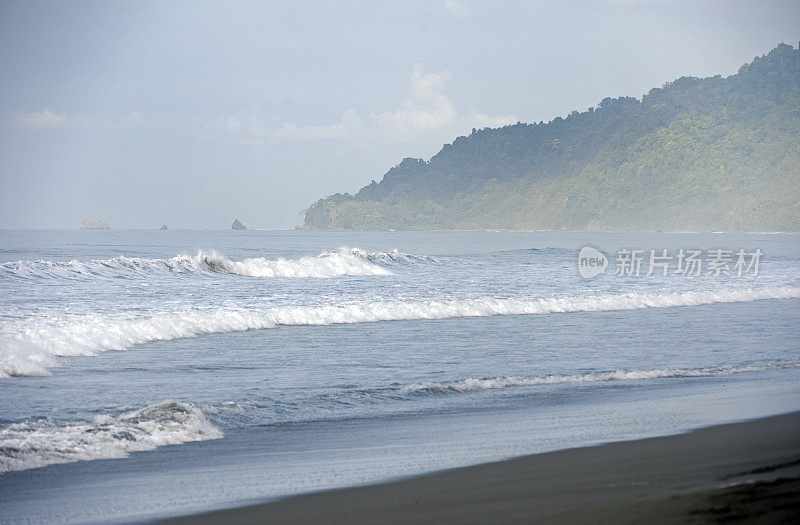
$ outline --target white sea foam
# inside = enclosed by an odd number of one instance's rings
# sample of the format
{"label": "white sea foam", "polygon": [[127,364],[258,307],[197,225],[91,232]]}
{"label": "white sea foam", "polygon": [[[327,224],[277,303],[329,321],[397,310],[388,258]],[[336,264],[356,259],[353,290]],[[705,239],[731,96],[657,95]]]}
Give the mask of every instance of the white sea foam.
{"label": "white sea foam", "polygon": [[774,299],[800,298],[800,287],[785,286],[756,289],[738,289],[663,293],[571,296],[538,298],[486,298],[443,301],[401,301],[307,307],[283,307],[259,309],[227,308],[165,312],[157,312],[136,317],[99,315],[64,316],[58,319],[22,321],[0,333],[0,374],[5,376],[46,375],[56,356],[94,355],[107,350],[122,350],[148,342],[191,337],[203,334],[265,329],[281,325],[327,325],[399,320],[414,320],[577,312],[590,312],[690,306]]}
{"label": "white sea foam", "polygon": [[109,259],[84,261],[52,261],[48,260],[8,262],[0,264],[0,278],[15,279],[83,279],[134,277],[164,274],[170,275],[225,274],[265,278],[330,278],[348,275],[353,276],[392,275],[388,266],[393,264],[416,262],[430,259],[394,251],[390,252],[369,252],[356,248],[342,248],[338,250],[295,259],[268,259],[261,257],[237,261],[214,251],[200,251],[195,255],[181,255],[168,259],[133,258],[121,256]]}
{"label": "white sea foam", "polygon": [[454,392],[463,393],[517,387],[573,383],[586,383],[616,381],[627,381],[666,378],[701,377],[733,374],[758,371],[775,370],[800,367],[800,363],[779,363],[772,364],[706,368],[682,369],[678,368],[647,370],[621,370],[601,372],[588,372],[583,374],[549,375],[526,377],[505,377],[471,378],[458,380],[409,385],[394,389],[397,393],[404,394],[429,393],[443,393]]}
{"label": "white sea foam", "polygon": [[104,415],[95,417],[93,421],[65,422],[43,419],[10,424],[0,428],[0,473],[35,468],[52,464],[101,459],[123,458],[132,452],[152,450],[160,446],[222,438],[223,433],[209,422],[201,410],[190,404],[167,401],[114,416]]}
{"label": "white sea foam", "polygon": [[302,257],[298,259],[280,259],[252,258],[236,261],[214,252],[207,253],[201,252],[194,257],[180,256],[170,261],[176,261],[179,266],[202,271],[208,271],[253,277],[272,278],[280,277],[289,278],[329,278],[347,275],[355,276],[368,275],[392,275],[390,270],[376,263],[385,259],[391,260],[389,254],[381,253],[372,254],[358,249],[343,248],[336,251],[323,253],[315,257]]}

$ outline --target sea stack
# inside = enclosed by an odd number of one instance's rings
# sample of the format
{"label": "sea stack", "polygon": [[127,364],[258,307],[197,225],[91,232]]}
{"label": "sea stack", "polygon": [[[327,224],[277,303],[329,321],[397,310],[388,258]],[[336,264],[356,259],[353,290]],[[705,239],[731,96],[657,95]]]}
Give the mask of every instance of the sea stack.
{"label": "sea stack", "polygon": [[166,224],[163,224],[160,228],[160,230],[164,231],[168,230],[168,228]]}
{"label": "sea stack", "polygon": [[232,225],[231,229],[234,230],[247,230],[247,227],[241,223],[238,219],[235,219]]}
{"label": "sea stack", "polygon": [[106,222],[102,220],[95,218],[88,218],[80,223],[80,230],[102,229],[106,230],[110,229],[110,225]]}

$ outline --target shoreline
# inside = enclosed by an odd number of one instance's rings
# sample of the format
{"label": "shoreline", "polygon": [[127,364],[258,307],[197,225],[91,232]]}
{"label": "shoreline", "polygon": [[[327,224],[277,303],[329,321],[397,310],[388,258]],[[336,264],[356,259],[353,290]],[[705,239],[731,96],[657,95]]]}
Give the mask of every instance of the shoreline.
{"label": "shoreline", "polygon": [[[174,227],[168,231],[195,232],[219,232],[242,231],[273,232],[299,232],[362,233],[412,233],[421,232],[432,233],[537,233],[610,234],[654,234],[677,235],[688,234],[692,235],[701,234],[793,235],[800,235],[800,230],[779,230],[775,231],[745,230],[721,230],[717,231],[705,230],[570,230],[482,228],[466,229],[339,229],[294,227],[278,228],[266,228],[250,227],[246,230],[232,230],[228,228],[182,228]],[[84,229],[72,227],[58,227],[54,228],[0,228],[0,231],[17,232],[44,231],[61,232],[94,231],[136,232],[165,231],[157,227],[111,228],[105,229]]]}
{"label": "shoreline", "polygon": [[[352,229],[315,228],[295,227],[293,231],[330,232],[338,233],[347,232],[380,232],[391,233],[426,232],[457,232],[462,233],[466,232],[493,233],[542,233],[619,234],[735,234],[776,235],[786,234],[793,235],[800,234],[800,230],[755,231],[745,230],[602,230],[581,229],[577,230],[547,229],[514,229],[492,228],[452,229]],[[285,230],[276,230],[251,228],[255,231],[287,231]]]}
{"label": "shoreline", "polygon": [[263,503],[167,519],[158,523],[208,523],[291,522],[314,523],[513,523],[546,522],[567,523],[628,522],[677,523],[768,518],[776,522],[800,517],[800,411],[755,420],[705,427],[687,433],[554,451],[436,472],[380,483],[298,495]]}

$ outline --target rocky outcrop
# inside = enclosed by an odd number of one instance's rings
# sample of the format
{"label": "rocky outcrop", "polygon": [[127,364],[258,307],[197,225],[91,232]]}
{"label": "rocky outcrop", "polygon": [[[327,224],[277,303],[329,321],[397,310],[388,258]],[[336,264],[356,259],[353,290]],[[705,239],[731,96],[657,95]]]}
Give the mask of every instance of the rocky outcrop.
{"label": "rocky outcrop", "polygon": [[247,230],[247,227],[241,223],[238,219],[235,219],[235,220],[232,225],[231,229],[234,230]]}
{"label": "rocky outcrop", "polygon": [[160,229],[160,230],[164,231],[168,230],[168,226],[165,224],[163,224]]}
{"label": "rocky outcrop", "polygon": [[80,230],[103,229],[107,230],[110,229],[110,225],[106,222],[102,220],[95,218],[88,218],[80,223]]}

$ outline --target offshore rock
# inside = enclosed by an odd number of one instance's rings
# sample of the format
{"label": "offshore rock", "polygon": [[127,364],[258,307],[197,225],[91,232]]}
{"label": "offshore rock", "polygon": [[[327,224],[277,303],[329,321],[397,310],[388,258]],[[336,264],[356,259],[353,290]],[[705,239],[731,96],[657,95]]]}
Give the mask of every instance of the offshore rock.
{"label": "offshore rock", "polygon": [[103,229],[107,230],[110,229],[110,225],[106,222],[102,220],[95,218],[88,218],[80,223],[80,230],[99,229]]}

